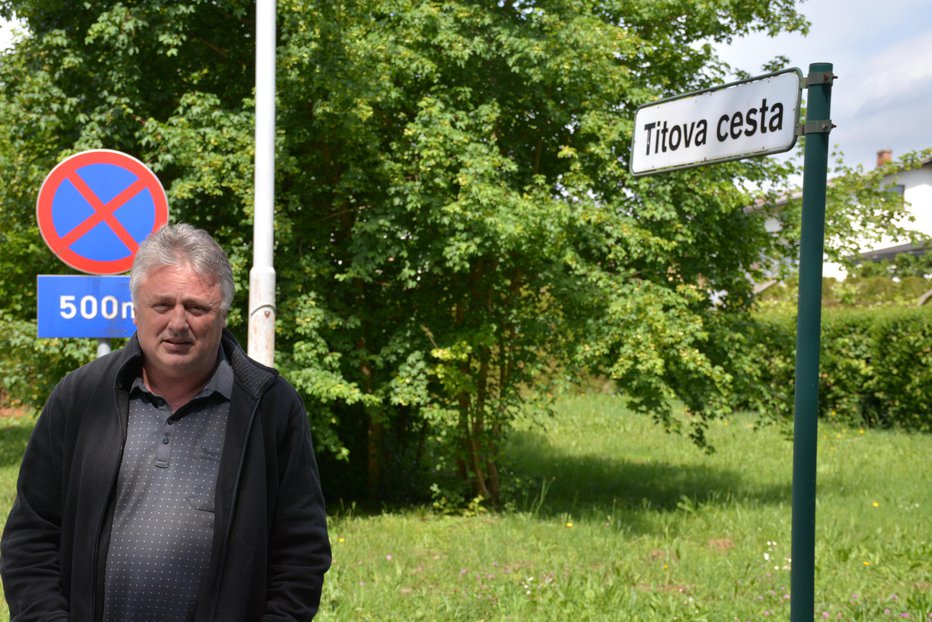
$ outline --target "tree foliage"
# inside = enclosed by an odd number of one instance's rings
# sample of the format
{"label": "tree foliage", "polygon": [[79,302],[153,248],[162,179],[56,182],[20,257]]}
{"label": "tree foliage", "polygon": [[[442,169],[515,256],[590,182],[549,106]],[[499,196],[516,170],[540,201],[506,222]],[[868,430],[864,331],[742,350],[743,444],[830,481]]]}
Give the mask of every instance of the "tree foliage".
{"label": "tree foliage", "polygon": [[[922,266],[928,263],[927,259],[905,255],[879,265],[866,265],[858,255],[865,249],[909,241],[916,245],[928,242],[928,236],[912,229],[913,218],[902,193],[895,192],[899,176],[921,167],[932,158],[932,148],[903,154],[895,160],[868,171],[859,166],[853,168],[846,165],[842,153],[836,151],[834,164],[829,171],[825,208],[825,259],[844,265],[853,276],[880,276],[901,277],[922,274]],[[798,190],[787,193],[785,188],[776,188],[757,201],[756,209],[771,221],[771,229],[779,230],[778,243],[770,249],[776,253],[763,259],[772,272],[784,277],[795,273],[801,229],[802,193]],[[802,172],[795,162],[791,167]]]}
{"label": "tree foliage", "polygon": [[[703,421],[728,409],[733,373],[729,366],[727,316],[746,313],[761,252],[779,253],[744,188],[781,181],[791,168],[771,160],[752,160],[634,180],[627,171],[633,112],[643,102],[720,83],[725,71],[710,45],[752,31],[806,30],[792,0],[539,1],[279,0],[276,239],[278,292],[278,364],[305,397],[323,455],[342,456],[373,492],[381,482],[400,489],[428,467],[436,478],[452,471],[487,500],[498,496],[501,440],[533,396],[546,396],[545,384],[578,370],[608,374],[634,403],[672,426],[669,401],[678,397],[695,416],[693,434],[701,443]],[[0,213],[5,269],[0,275],[6,310],[26,319],[34,309],[33,275],[61,270],[42,246],[30,211],[42,176],[63,156],[85,148],[123,149],[153,166],[168,189],[173,219],[208,228],[229,251],[240,288],[231,324],[242,334],[251,242],[253,33],[254,5],[240,0],[127,0],[115,3],[3,0],[0,12],[25,19],[30,33],[3,57],[0,72]]]}

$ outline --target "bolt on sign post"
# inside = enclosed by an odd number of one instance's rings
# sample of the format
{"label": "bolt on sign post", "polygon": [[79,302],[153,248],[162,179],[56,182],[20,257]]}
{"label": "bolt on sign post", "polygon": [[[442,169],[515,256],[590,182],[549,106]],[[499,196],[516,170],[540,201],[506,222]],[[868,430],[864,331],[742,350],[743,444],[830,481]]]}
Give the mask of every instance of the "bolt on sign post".
{"label": "bolt on sign post", "polygon": [[95,276],[37,275],[37,330],[39,338],[60,337],[90,337],[98,339],[98,357],[110,351],[109,338],[130,336],[134,332],[133,315],[127,276],[115,276],[130,269],[139,244],[150,234],[168,222],[168,203],[164,189],[155,174],[140,161],[124,153],[108,150],[90,150],[70,156],[54,167],[43,183],[38,194],[36,211],[39,230],[50,250],[70,267]]}
{"label": "bolt on sign post", "polygon": [[[831,63],[813,63],[805,80],[798,68],[789,69],[706,90],[684,94],[640,107],[635,116],[630,168],[633,175],[645,175],[791,150],[799,134],[805,134],[803,201],[797,331],[792,514],[791,622],[812,622],[814,610],[815,499],[822,266],[829,133],[833,126],[830,120],[830,93],[834,77]],[[801,89],[808,89],[807,118],[804,125],[799,124]]]}

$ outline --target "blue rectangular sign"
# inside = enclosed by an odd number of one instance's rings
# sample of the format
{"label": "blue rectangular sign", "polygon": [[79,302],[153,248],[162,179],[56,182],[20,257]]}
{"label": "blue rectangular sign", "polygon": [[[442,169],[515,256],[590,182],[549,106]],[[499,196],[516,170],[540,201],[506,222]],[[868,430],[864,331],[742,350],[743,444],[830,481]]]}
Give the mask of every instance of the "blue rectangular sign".
{"label": "blue rectangular sign", "polygon": [[131,301],[128,276],[84,276],[38,275],[38,338],[65,337],[115,338],[131,336],[135,330],[133,306]]}

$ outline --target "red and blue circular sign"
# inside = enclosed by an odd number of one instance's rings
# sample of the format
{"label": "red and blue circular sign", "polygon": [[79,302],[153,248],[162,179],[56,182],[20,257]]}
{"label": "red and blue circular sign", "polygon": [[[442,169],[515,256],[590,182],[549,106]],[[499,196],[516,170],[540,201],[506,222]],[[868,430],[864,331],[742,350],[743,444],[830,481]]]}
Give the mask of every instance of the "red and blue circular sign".
{"label": "red and blue circular sign", "polygon": [[118,274],[130,270],[138,245],[151,233],[168,222],[168,203],[164,189],[155,174],[144,164],[132,156],[112,150],[92,150],[76,154],[60,162],[48,175],[42,185],[37,202],[37,216],[39,229],[47,245],[63,262],[77,270],[92,274]]}

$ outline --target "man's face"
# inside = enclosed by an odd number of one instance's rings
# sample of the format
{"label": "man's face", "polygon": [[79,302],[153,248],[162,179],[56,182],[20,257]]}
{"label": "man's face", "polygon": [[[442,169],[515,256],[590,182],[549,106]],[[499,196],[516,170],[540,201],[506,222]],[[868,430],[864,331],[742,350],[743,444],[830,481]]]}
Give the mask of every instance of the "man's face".
{"label": "man's face", "polygon": [[225,324],[226,314],[221,308],[223,297],[219,283],[214,279],[200,275],[189,266],[169,266],[153,268],[139,283],[135,311],[135,321],[138,339],[144,356],[144,367],[150,377],[187,380],[196,382],[212,372],[216,362],[222,330]]}

